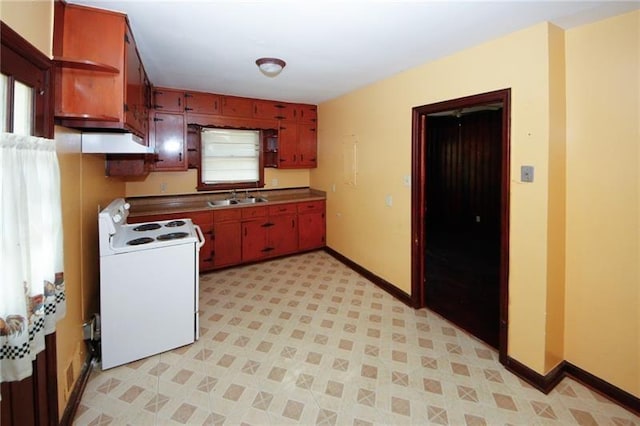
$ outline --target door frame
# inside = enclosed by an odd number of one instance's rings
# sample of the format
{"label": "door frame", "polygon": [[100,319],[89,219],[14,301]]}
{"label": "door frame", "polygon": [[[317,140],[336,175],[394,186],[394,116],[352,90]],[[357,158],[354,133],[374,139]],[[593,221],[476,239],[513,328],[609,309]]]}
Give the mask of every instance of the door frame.
{"label": "door frame", "polygon": [[501,138],[502,149],[501,172],[500,223],[500,260],[499,283],[500,310],[499,323],[499,361],[504,364],[507,360],[508,330],[508,303],[509,297],[508,288],[509,266],[509,224],[510,204],[509,199],[510,177],[510,107],[511,89],[509,88],[415,107],[412,110],[412,160],[411,231],[412,241],[411,264],[411,299],[415,308],[426,307],[425,296],[426,273],[425,268],[425,225],[424,221],[426,208],[426,154],[428,141],[424,130],[427,123],[427,115],[435,113],[501,102],[503,106]]}

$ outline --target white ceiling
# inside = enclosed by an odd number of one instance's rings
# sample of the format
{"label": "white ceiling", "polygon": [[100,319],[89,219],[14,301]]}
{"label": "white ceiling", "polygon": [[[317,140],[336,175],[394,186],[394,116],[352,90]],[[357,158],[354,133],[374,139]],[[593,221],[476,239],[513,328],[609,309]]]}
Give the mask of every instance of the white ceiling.
{"label": "white ceiling", "polygon": [[[145,67],[153,85],[251,97],[318,104],[418,65],[544,21],[568,28],[640,8],[640,0],[630,1],[427,1],[303,0],[292,1],[194,0],[172,1],[146,0],[68,0],[76,3],[125,12],[128,16]],[[281,58],[288,64],[279,76],[270,78],[261,74],[255,64],[256,59],[264,56]]]}

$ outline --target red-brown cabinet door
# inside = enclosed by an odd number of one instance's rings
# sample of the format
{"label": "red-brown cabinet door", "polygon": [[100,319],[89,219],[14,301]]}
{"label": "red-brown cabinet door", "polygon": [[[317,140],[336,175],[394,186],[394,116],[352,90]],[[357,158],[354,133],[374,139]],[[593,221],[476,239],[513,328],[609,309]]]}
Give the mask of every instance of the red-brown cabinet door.
{"label": "red-brown cabinet door", "polygon": [[189,113],[208,114],[212,114],[216,115],[221,113],[221,96],[216,94],[197,92],[187,92],[185,95],[185,111]]}
{"label": "red-brown cabinet door", "polygon": [[298,124],[298,165],[302,168],[312,168],[317,167],[317,141],[316,128],[315,124]]}
{"label": "red-brown cabinet door", "polygon": [[297,219],[296,215],[284,215],[280,216],[271,216],[268,221],[274,225],[269,228],[269,247],[274,249],[268,253],[269,256],[273,256],[295,252],[298,247],[298,241],[297,236],[298,234]]}
{"label": "red-brown cabinet door", "polygon": [[241,228],[240,220],[231,222],[223,222],[214,224],[214,263],[216,267],[231,265],[240,263],[242,259]]}
{"label": "red-brown cabinet door", "polygon": [[298,125],[290,122],[282,122],[280,128],[278,138],[278,168],[294,168],[298,167]]}
{"label": "red-brown cabinet door", "polygon": [[269,252],[267,244],[267,226],[264,226],[268,223],[266,218],[257,220],[242,222],[242,262],[260,259],[264,258]]}
{"label": "red-brown cabinet door", "polygon": [[183,114],[154,112],[151,116],[151,139],[157,155],[154,167],[155,170],[187,170],[186,147],[186,132]]}
{"label": "red-brown cabinet door", "polygon": [[199,255],[199,266],[200,272],[208,270],[213,269],[214,265],[214,244],[213,237],[214,225],[210,223],[208,224],[201,224],[199,225],[204,236],[205,240],[204,245],[200,248]]}
{"label": "red-brown cabinet door", "polygon": [[246,117],[251,118],[253,115],[253,99],[247,98],[228,96],[224,96],[222,102],[222,113],[224,116],[235,117]]}
{"label": "red-brown cabinet door", "polygon": [[152,107],[163,112],[184,112],[185,105],[184,104],[184,91],[161,88],[155,88],[153,92],[153,103]]}
{"label": "red-brown cabinet door", "polygon": [[294,109],[292,105],[282,102],[263,100],[254,100],[254,107],[253,116],[254,118],[274,120],[290,120],[294,119]]}

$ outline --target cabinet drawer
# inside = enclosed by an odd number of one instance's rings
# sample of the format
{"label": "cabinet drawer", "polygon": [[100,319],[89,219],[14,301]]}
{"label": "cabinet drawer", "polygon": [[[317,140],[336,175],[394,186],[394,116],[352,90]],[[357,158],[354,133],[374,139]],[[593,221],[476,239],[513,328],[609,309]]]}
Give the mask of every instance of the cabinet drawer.
{"label": "cabinet drawer", "polygon": [[311,201],[309,202],[304,202],[298,203],[297,208],[298,213],[311,213],[324,212],[325,208],[325,201]]}
{"label": "cabinet drawer", "polygon": [[231,209],[227,209],[216,211],[214,214],[214,223],[240,220],[242,216],[242,209],[233,208]]}
{"label": "cabinet drawer", "polygon": [[243,219],[247,219],[261,217],[266,217],[268,212],[267,207],[251,207],[249,208],[242,208],[241,210]]}
{"label": "cabinet drawer", "polygon": [[296,204],[278,204],[280,205],[269,206],[269,215],[271,216],[278,215],[293,214],[297,213]]}

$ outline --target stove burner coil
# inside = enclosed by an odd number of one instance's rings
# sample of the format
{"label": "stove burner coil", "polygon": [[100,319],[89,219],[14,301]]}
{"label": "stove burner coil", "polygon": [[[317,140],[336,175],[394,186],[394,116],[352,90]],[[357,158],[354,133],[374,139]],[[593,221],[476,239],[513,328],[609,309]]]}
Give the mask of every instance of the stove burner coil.
{"label": "stove burner coil", "polygon": [[157,223],[147,223],[134,227],[133,230],[138,232],[155,230],[161,228],[161,225]]}
{"label": "stove burner coil", "polygon": [[135,239],[126,242],[127,245],[140,245],[150,243],[154,241],[154,239],[149,237],[143,237]]}
{"label": "stove burner coil", "polygon": [[165,223],[165,227],[177,227],[182,226],[186,224],[186,222],[182,220],[176,220],[169,222],[166,225]]}
{"label": "stove burner coil", "polygon": [[186,232],[174,232],[172,233],[164,234],[157,237],[157,240],[163,241],[170,240],[179,239],[187,237],[189,234]]}

